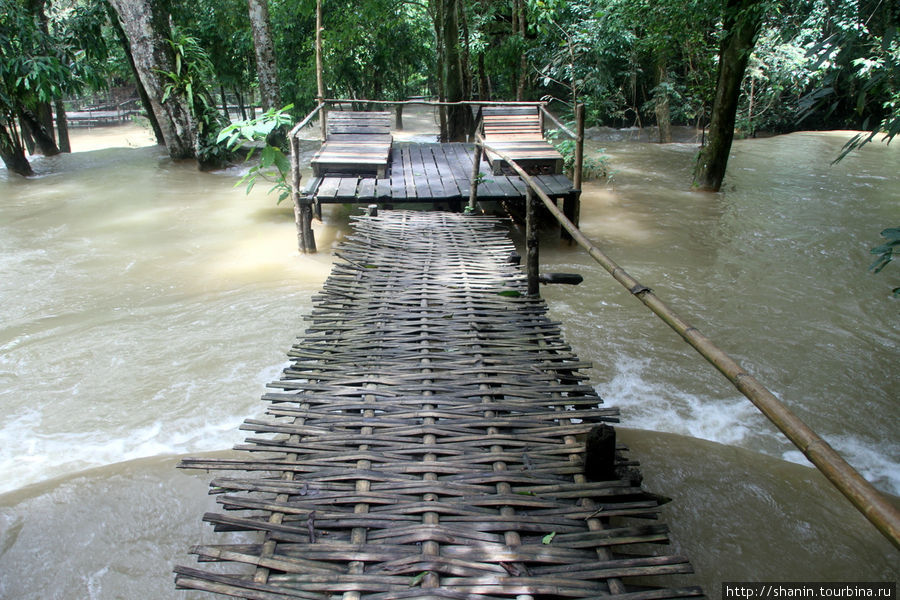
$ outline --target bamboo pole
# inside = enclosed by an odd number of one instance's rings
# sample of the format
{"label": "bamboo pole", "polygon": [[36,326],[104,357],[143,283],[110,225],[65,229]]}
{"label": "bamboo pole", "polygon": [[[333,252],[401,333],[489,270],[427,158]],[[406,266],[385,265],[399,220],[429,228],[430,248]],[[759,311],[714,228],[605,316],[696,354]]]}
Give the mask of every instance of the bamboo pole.
{"label": "bamboo pole", "polygon": [[584,140],[584,104],[578,103],[575,108],[576,131],[575,142],[575,148],[573,182],[574,189],[580,192],[582,187]]}
{"label": "bamboo pole", "polygon": [[526,210],[526,259],[527,281],[527,295],[535,298],[540,296],[539,283],[539,245],[537,215],[537,201],[534,194],[533,188],[529,186],[526,190],[525,198]]}
{"label": "bamboo pole", "polygon": [[304,245],[302,221],[302,214],[299,191],[301,176],[299,166],[299,141],[295,135],[301,128],[298,126],[291,130],[288,138],[290,145],[291,190],[291,195],[293,206],[298,238],[298,249],[302,254],[304,251]]}
{"label": "bamboo pole", "polygon": [[298,250],[302,253],[316,253],[316,246],[311,224],[313,215],[311,203],[301,201],[300,186],[302,177],[300,172],[299,159],[300,152],[298,135],[301,130],[310,123],[315,116],[324,108],[324,103],[319,103],[305,118],[291,129],[288,136],[290,147],[291,195],[293,204],[298,237]]}
{"label": "bamboo pole", "polygon": [[305,118],[296,125],[292,129],[289,134],[290,137],[296,137],[303,128],[308,125],[313,118],[317,115],[319,111],[324,109],[324,103],[319,103]]}
{"label": "bamboo pole", "polygon": [[468,204],[468,208],[470,212],[474,211],[476,207],[478,187],[479,183],[479,176],[481,157],[483,151],[481,145],[476,142],[473,148],[473,164],[471,176],[471,182],[469,199]]}
{"label": "bamboo pole", "polygon": [[900,512],[886,497],[864,478],[839,454],[762,384],[695,327],[685,321],[650,290],[635,279],[604,253],[561,213],[556,205],[523,169],[504,153],[480,141],[484,146],[507,161],[544,203],[547,208],[580,245],[623,286],[649,308],[713,365],[777,427],[782,431],[825,476],[896,548],[900,549]]}
{"label": "bamboo pole", "polygon": [[574,139],[578,136],[573,132],[560,121],[551,113],[546,109],[546,103],[542,103],[540,106],[540,110],[543,115],[551,120],[557,127],[559,129],[565,133],[570,137]]}
{"label": "bamboo pole", "polygon": [[[460,105],[481,106],[521,106],[525,107],[529,106],[540,107],[541,102],[531,101],[457,101],[453,102],[422,100],[409,100],[397,101],[383,100],[353,99],[352,102],[362,104],[395,105],[402,104],[415,105],[442,106],[456,106]],[[323,100],[327,104],[339,104],[347,102],[347,100],[328,98]]]}

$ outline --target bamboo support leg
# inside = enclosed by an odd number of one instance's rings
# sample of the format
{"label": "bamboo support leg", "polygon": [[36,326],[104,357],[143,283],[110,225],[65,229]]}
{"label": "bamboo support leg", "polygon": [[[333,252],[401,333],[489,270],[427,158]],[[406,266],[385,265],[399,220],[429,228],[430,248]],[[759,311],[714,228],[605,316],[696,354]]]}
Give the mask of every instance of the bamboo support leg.
{"label": "bamboo support leg", "polygon": [[471,185],[468,206],[469,211],[474,211],[477,199],[480,161],[482,150],[480,145],[476,144],[473,149],[473,164],[471,180]]}
{"label": "bamboo support leg", "polygon": [[[580,221],[580,190],[576,191],[566,196],[563,201],[563,214],[577,227]],[[562,240],[573,241],[571,234],[560,224],[560,232]]]}
{"label": "bamboo support leg", "polygon": [[316,244],[311,224],[313,213],[311,204],[307,201],[300,204],[297,224],[298,228],[298,239],[300,252],[305,254],[317,252]]}
{"label": "bamboo support leg", "polygon": [[527,277],[528,281],[527,286],[527,295],[533,297],[539,297],[539,247],[537,213],[537,200],[531,187],[526,188],[525,203],[526,201],[526,259]]}

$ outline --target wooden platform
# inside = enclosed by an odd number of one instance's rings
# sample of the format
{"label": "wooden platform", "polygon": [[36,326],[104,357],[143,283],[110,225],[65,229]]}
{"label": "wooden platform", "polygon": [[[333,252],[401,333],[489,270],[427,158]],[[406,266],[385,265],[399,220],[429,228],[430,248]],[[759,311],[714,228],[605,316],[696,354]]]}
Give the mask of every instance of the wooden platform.
{"label": "wooden platform", "polygon": [[[320,203],[427,202],[454,200],[467,201],[469,197],[473,155],[473,145],[460,143],[432,144],[400,143],[394,142],[391,156],[390,167],[385,176],[335,174],[324,176],[315,176],[308,181],[300,193],[307,197],[315,197]],[[517,175],[493,175],[491,165],[482,159],[479,171],[483,174],[478,189],[478,199],[482,201],[498,201],[524,198],[526,186]],[[572,182],[563,174],[537,176],[537,182],[551,198],[565,198],[573,194]]]}
{"label": "wooden platform", "polygon": [[[588,482],[582,473],[583,444],[578,438],[597,423],[616,420],[617,410],[605,406],[578,370],[587,366],[572,353],[541,299],[524,297],[524,275],[507,260],[514,247],[493,219],[440,212],[383,211],[379,217],[361,217],[342,248],[309,320],[309,328],[290,352],[292,363],[264,397],[270,404],[263,419],[248,419],[241,428],[253,433],[236,459],[186,459],[183,467],[233,470],[236,474],[216,477],[210,485],[224,511],[203,516],[219,530],[256,533],[233,542],[191,548],[202,560],[224,563],[211,568],[177,567],[176,586],[245,598],[390,599],[626,598],[632,600],[699,596],[697,587],[670,588],[656,576],[691,571],[685,558],[654,554],[652,544],[667,541],[666,525],[655,523],[660,499],[640,488],[633,472],[620,471],[620,479]],[[620,457],[619,468],[633,465]]]}

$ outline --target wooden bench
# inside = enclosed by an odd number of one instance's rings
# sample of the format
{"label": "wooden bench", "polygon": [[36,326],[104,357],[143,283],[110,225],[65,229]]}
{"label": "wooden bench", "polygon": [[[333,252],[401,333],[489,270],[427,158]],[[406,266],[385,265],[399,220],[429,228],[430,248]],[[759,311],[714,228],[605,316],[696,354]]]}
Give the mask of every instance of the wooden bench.
{"label": "wooden bench", "polygon": [[334,111],[327,114],[326,140],[310,162],[315,176],[321,176],[330,173],[364,175],[372,175],[380,178],[385,176],[390,157],[392,141],[390,126],[391,116],[389,112],[368,112]]}
{"label": "wooden bench", "polygon": [[[527,171],[534,174],[558,174],[563,172],[563,157],[543,136],[543,129],[539,109],[535,107],[485,107],[482,111],[483,130],[486,143],[510,157]],[[489,150],[485,152],[494,175],[502,174],[506,161]]]}

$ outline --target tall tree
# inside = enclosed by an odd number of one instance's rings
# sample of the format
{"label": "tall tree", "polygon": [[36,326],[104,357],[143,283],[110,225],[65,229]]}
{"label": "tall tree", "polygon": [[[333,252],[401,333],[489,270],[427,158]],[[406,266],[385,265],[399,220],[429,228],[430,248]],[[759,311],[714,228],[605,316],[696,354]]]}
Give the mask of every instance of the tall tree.
{"label": "tall tree", "polygon": [[37,24],[34,14],[17,0],[0,0],[0,156],[10,171],[23,175],[32,175],[32,170],[25,155],[25,128],[35,136],[45,154],[54,154],[59,152],[52,137],[35,114],[36,107],[61,96],[71,89],[76,69],[63,61],[63,52],[48,52],[54,44],[46,30]]}
{"label": "tall tree", "polygon": [[761,25],[766,5],[762,0],[727,0],[724,19],[724,32],[720,47],[717,84],[710,122],[708,143],[700,151],[694,175],[694,188],[706,191],[717,191],[721,188],[733,139],[738,105],[743,77]]}
{"label": "tall tree", "polygon": [[247,0],[250,24],[253,36],[256,55],[256,65],[263,112],[270,109],[278,109],[282,107],[275,55],[270,29],[268,5],[267,0]]}
{"label": "tall tree", "polygon": [[169,154],[173,158],[191,158],[196,156],[196,126],[192,120],[189,102],[182,93],[166,93],[167,88],[166,73],[177,73],[173,49],[169,41],[172,36],[167,12],[163,0],[109,0],[118,15],[123,30],[126,35],[137,72],[146,92]]}
{"label": "tall tree", "polygon": [[[462,0],[429,0],[429,7],[435,30],[437,65],[437,84],[440,100],[453,103],[468,99],[465,94],[467,75],[463,71],[464,66],[463,55],[460,46],[460,25],[459,18]],[[466,105],[457,104],[446,107],[446,127],[444,121],[444,110],[441,114],[441,141],[465,141],[472,127],[472,118],[471,111]]]}

